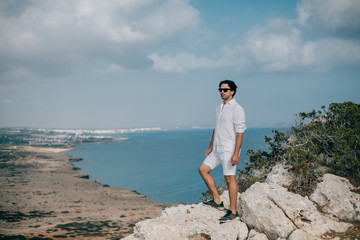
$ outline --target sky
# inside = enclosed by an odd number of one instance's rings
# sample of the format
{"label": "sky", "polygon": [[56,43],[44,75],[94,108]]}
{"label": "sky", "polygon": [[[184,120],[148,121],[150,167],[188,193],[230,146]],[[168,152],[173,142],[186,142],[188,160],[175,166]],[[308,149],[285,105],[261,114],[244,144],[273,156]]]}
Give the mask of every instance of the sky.
{"label": "sky", "polygon": [[353,101],[360,104],[360,0],[354,0],[271,0],[116,0],[53,0],[0,0],[0,127],[69,128],[95,128],[99,129],[149,127],[213,127],[215,108],[222,101],[217,90],[220,80],[231,79],[239,86],[234,99],[245,108],[247,127],[282,127],[292,123],[299,112],[309,112],[335,102]]}

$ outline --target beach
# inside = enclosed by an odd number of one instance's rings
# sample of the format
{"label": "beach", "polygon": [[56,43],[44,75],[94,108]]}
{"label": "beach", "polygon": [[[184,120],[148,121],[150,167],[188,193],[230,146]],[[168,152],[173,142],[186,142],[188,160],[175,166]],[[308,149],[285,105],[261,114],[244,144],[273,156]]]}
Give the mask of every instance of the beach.
{"label": "beach", "polygon": [[110,187],[90,179],[88,175],[79,172],[72,162],[82,160],[63,154],[70,148],[62,148],[4,145],[1,149],[0,184],[0,239],[22,239],[119,239],[132,233],[135,223],[145,219],[158,217],[167,205],[158,203],[130,189]]}

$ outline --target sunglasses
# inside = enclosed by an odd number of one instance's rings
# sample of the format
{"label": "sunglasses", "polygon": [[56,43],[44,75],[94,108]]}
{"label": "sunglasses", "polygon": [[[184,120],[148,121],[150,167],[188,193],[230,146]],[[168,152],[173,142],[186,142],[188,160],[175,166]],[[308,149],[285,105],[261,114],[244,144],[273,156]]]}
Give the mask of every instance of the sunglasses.
{"label": "sunglasses", "polygon": [[230,90],[232,89],[224,88],[219,88],[218,91],[221,92],[223,91],[226,92],[229,90]]}

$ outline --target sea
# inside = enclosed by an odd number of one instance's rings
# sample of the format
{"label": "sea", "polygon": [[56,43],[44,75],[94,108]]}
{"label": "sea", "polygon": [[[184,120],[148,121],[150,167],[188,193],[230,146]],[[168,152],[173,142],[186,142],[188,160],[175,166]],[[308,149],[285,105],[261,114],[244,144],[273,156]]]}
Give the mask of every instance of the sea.
{"label": "sea", "polygon": [[[80,172],[88,174],[94,180],[112,187],[129,188],[157,202],[173,204],[182,203],[200,203],[203,193],[208,190],[198,172],[198,168],[205,158],[204,153],[208,147],[212,136],[212,129],[177,129],[163,130],[159,129],[151,131],[139,131],[110,135],[114,137],[128,138],[127,140],[114,142],[99,143],[79,145],[76,149],[66,152],[70,156],[83,158],[82,162],[74,162],[75,166],[80,168]],[[265,135],[272,136],[272,128],[249,128],[245,131],[238,169],[244,168],[247,159],[246,150],[251,149],[266,149],[266,144],[264,140]],[[221,165],[211,172],[218,186],[224,183]]]}

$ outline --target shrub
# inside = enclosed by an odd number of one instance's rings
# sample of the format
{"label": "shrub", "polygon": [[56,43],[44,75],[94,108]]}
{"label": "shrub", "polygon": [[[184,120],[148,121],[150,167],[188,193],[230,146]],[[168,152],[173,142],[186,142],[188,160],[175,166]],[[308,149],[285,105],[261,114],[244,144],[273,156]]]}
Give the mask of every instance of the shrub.
{"label": "shrub", "polygon": [[[263,179],[267,174],[276,163],[281,162],[291,166],[288,170],[294,172],[296,176],[295,180],[291,189],[296,189],[302,193],[309,194],[315,183],[318,177],[316,169],[320,166],[324,166],[328,168],[331,173],[348,178],[355,185],[360,185],[360,105],[352,102],[346,102],[342,103],[333,103],[329,105],[328,109],[323,105],[319,111],[313,111],[308,113],[302,112],[298,114],[294,125],[285,133],[273,129],[274,137],[265,136],[265,141],[269,147],[267,151],[259,150],[255,151],[251,149],[247,151],[249,159],[246,163],[245,171],[247,176],[254,176],[254,172],[261,170]],[[239,183],[244,181],[244,177],[239,178]],[[244,170],[240,174],[244,175]]]}

